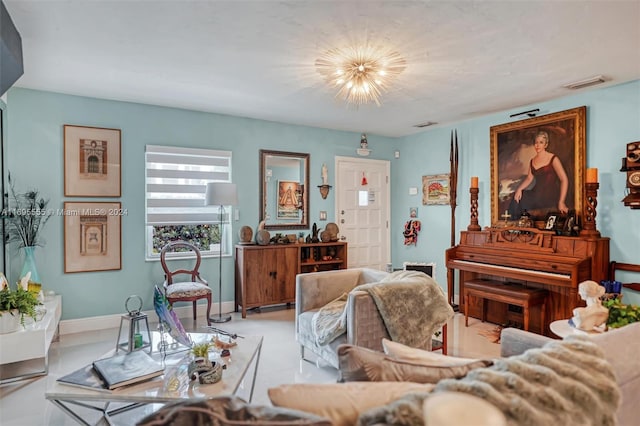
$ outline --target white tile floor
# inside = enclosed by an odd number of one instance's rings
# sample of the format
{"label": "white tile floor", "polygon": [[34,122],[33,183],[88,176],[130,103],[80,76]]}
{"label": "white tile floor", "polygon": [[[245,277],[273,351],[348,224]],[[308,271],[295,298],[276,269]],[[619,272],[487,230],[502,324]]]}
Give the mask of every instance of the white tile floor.
{"label": "white tile floor", "polygon": [[[58,377],[81,367],[114,347],[118,329],[62,335],[59,341],[52,344],[49,356],[49,372],[48,376],[0,386],[0,426],[73,425],[78,424],[44,397],[47,387]],[[242,319],[239,314],[234,314],[231,322],[219,325],[222,329],[241,335],[263,335],[264,339],[253,400],[257,404],[270,404],[266,389],[284,383],[329,383],[337,381],[337,370],[324,364],[317,364],[299,360],[299,348],[294,339],[294,309],[278,308],[262,308],[261,313],[249,312],[246,319]],[[458,314],[449,322],[449,355],[472,357],[499,357],[499,344],[494,344],[477,333],[496,326],[471,319],[469,328],[464,328],[464,316]],[[159,406],[147,406],[115,417],[116,425],[130,425]],[[198,322],[182,319],[187,331],[207,331],[200,326],[204,324],[203,318]],[[91,422],[99,421],[99,415],[86,411]],[[249,389],[242,389],[241,396],[247,398]]]}

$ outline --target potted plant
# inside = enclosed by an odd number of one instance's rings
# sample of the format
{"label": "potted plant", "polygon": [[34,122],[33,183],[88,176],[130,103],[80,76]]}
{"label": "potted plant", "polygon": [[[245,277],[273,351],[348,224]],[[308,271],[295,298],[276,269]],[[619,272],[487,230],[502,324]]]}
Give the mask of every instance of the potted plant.
{"label": "potted plant", "polygon": [[21,324],[24,328],[25,322],[25,316],[32,318],[35,322],[37,315],[36,306],[41,304],[38,299],[37,294],[27,289],[30,276],[25,276],[17,286],[15,290],[11,289],[4,275],[0,272],[0,334],[16,331]]}

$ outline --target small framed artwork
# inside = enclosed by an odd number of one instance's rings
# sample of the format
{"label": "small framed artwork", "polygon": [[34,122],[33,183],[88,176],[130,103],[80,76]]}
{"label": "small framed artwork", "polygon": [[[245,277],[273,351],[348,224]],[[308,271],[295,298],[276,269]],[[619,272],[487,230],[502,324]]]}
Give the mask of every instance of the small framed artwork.
{"label": "small framed artwork", "polygon": [[278,180],[278,187],[277,214],[277,219],[298,219],[301,215],[301,211],[303,198],[302,185],[298,182],[292,181]]}
{"label": "small framed artwork", "polygon": [[121,197],[121,130],[71,125],[64,125],[64,195],[68,197]]}
{"label": "small framed artwork", "polygon": [[418,207],[410,207],[409,210],[409,214],[410,218],[417,218],[418,216]]}
{"label": "small framed artwork", "polygon": [[450,202],[450,174],[441,174],[437,175],[428,175],[422,177],[423,193],[423,205],[448,205]]}
{"label": "small framed artwork", "polygon": [[558,216],[555,214],[549,214],[546,219],[546,223],[545,228],[547,230],[553,230],[555,229]]}
{"label": "small framed artwork", "polygon": [[126,212],[121,207],[121,202],[64,202],[64,273],[116,270],[121,269],[121,218]]}

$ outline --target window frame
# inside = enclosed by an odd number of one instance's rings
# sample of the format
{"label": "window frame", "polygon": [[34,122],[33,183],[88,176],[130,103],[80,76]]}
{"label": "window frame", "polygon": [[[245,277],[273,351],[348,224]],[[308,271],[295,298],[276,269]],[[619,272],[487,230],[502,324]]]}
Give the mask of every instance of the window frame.
{"label": "window frame", "polygon": [[[175,146],[146,145],[145,153],[145,261],[160,261],[160,252],[154,253],[153,235],[155,226],[172,225],[201,225],[208,224],[222,227],[220,244],[210,245],[210,250],[200,250],[203,258],[232,256],[232,241],[233,229],[232,224],[233,210],[232,206],[224,206],[224,222],[220,223],[221,215],[220,206],[204,206],[204,198],[207,182],[232,182],[231,166],[232,162],[232,152],[228,151],[199,148],[190,148]],[[168,259],[194,259],[193,252],[167,252]],[[171,186],[171,191],[161,191],[162,184]],[[184,186],[185,192],[175,192],[176,187]],[[205,215],[210,216],[211,220],[201,220]],[[182,213],[186,219],[180,222]],[[171,177],[162,177],[165,172]],[[186,211],[193,206],[195,211]],[[157,160],[165,158],[167,162]],[[175,197],[178,193],[184,196]],[[213,164],[201,164],[209,162]],[[164,198],[159,194],[165,194]],[[179,161],[184,158],[184,162]],[[220,255],[220,245],[222,250]]]}

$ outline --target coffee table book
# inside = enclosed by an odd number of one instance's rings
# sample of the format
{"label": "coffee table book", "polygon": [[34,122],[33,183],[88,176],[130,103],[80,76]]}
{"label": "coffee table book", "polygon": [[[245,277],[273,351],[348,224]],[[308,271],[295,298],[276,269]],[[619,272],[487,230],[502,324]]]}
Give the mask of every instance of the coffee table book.
{"label": "coffee table book", "polygon": [[110,392],[103,380],[98,374],[93,367],[93,364],[89,364],[79,369],[57,379],[57,382],[66,385],[104,392]]}
{"label": "coffee table book", "polygon": [[112,390],[123,386],[140,382],[162,375],[164,372],[164,367],[145,352],[140,350],[132,352],[120,354],[94,361],[93,367],[104,381],[107,389]]}

